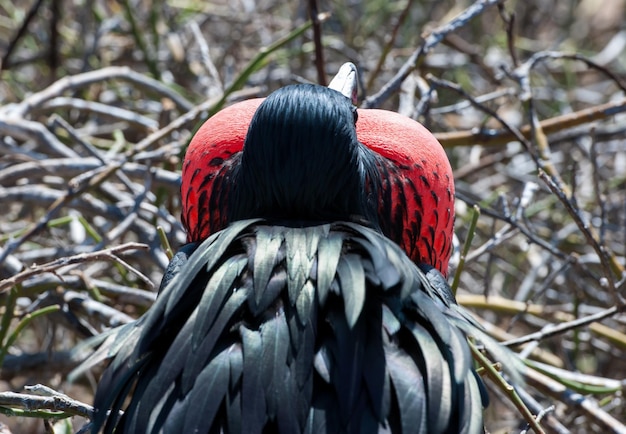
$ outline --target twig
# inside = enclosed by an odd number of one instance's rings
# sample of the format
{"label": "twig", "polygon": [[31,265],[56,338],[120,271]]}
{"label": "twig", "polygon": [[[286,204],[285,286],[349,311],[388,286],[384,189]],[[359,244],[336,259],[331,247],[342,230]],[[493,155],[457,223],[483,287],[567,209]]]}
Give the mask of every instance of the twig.
{"label": "twig", "polygon": [[[129,0],[119,0],[124,10],[124,14],[131,28],[131,32],[139,49],[143,54],[143,58],[152,76],[158,80],[160,79],[160,71],[157,65],[155,57],[152,53],[145,41],[143,34],[144,34],[137,22],[134,16],[135,11],[134,7]],[[157,50],[158,46],[153,48]]]}
{"label": "twig", "polygon": [[[33,416],[32,412],[36,410],[49,410],[56,413],[42,412],[37,416],[58,419],[74,416],[81,416],[90,419],[94,417],[94,410],[92,406],[73,399],[66,395],[57,392],[51,396],[41,396],[29,394],[10,392],[0,392],[0,406],[22,409],[29,412],[29,416]],[[11,414],[11,410],[3,408],[0,412]]]}
{"label": "twig", "polygon": [[17,339],[20,334],[29,323],[34,319],[49,313],[58,311],[60,308],[60,306],[57,305],[53,306],[48,306],[31,313],[29,313],[22,317],[13,331],[6,341],[6,342],[2,344],[2,348],[0,348],[0,366],[2,366],[4,359],[10,348],[14,343]]}
{"label": "twig", "polygon": [[[174,120],[164,127],[152,133],[134,145],[132,150],[130,150],[120,162],[124,162],[128,159],[139,159],[142,152],[153,145],[160,140],[190,124],[198,121],[200,117],[208,117],[212,113],[216,112],[229,98],[237,98],[241,95],[247,95],[251,92],[248,90],[233,91],[229,94],[225,93],[221,96],[210,98],[189,110]],[[254,92],[259,91],[255,89]]]}
{"label": "twig", "polygon": [[[170,99],[175,102],[181,111],[187,111],[193,108],[193,104],[188,101],[178,93],[172,90],[159,81],[134,71],[128,67],[107,67],[101,69],[71,76],[67,76],[60,79],[45,89],[30,96],[17,105],[4,107],[5,115],[22,118],[34,108],[42,106],[44,102],[61,95],[67,91],[76,91],[84,87],[94,84],[98,84],[108,80],[121,80],[128,81],[135,84],[144,89],[154,92]],[[0,120],[3,113],[3,110],[0,110]]]}
{"label": "twig", "polygon": [[67,258],[63,258],[44,264],[32,267],[23,271],[16,275],[4,280],[0,281],[0,294],[35,275],[42,273],[49,273],[54,272],[60,268],[70,265],[79,264],[92,261],[109,260],[115,261],[124,264],[132,271],[134,269],[123,262],[117,255],[130,250],[146,250],[149,248],[144,244],[131,242],[118,246],[111,247],[103,250],[75,255]]}
{"label": "twig", "polygon": [[543,429],[511,385],[507,383],[499,372],[494,368],[489,360],[470,342],[470,349],[474,358],[485,371],[489,377],[498,387],[502,391],[507,394],[510,400],[528,423],[533,428],[537,434],[545,434]]}
{"label": "twig", "polygon": [[324,15],[320,15],[319,11],[318,2],[317,0],[308,0],[310,21],[312,21],[313,37],[315,49],[315,65],[317,73],[317,81],[318,85],[327,86],[324,56],[324,49],[322,39],[322,30],[321,23],[325,20]]}
{"label": "twig", "polygon": [[[521,132],[503,119],[493,110],[479,103],[458,85],[454,83],[436,78],[429,74],[427,79],[439,86],[450,89],[462,95],[473,105],[491,116],[503,125],[526,149],[538,168],[540,177],[566,207],[584,235],[591,243],[599,257],[605,273],[606,283],[616,300],[622,304],[623,300],[622,296],[617,293],[614,280],[611,271],[620,278],[626,273],[624,267],[620,264],[615,255],[604,246],[600,246],[596,240],[597,236],[593,227],[587,224],[583,223],[574,206],[563,189],[558,186],[564,183],[555,181],[545,175],[545,172],[554,173],[558,176],[551,161],[546,155],[547,140],[535,116],[531,116],[531,131],[537,142],[538,153],[534,153],[530,141],[523,136]],[[529,94],[529,100],[533,101]]]}
{"label": "twig", "polygon": [[617,302],[623,303],[625,299],[617,292],[613,272],[620,280],[626,272],[625,268],[617,259],[615,254],[597,241],[598,235],[593,227],[582,222],[580,214],[576,212],[577,206],[573,202],[575,198],[574,194],[562,180],[560,175],[549,157],[550,153],[549,144],[545,133],[540,126],[534,105],[534,100],[530,80],[530,72],[536,63],[542,60],[555,58],[583,61],[588,67],[592,67],[600,71],[609,77],[626,93],[626,87],[616,75],[602,66],[583,56],[576,54],[545,52],[540,52],[535,54],[526,62],[515,70],[513,76],[518,79],[522,92],[521,99],[528,107],[532,135],[535,140],[536,148],[538,152],[537,166],[540,172],[545,171],[550,177],[543,176],[542,178],[551,190],[560,190],[557,196],[563,203],[579,227],[596,251],[600,260],[607,284]]}
{"label": "twig", "polygon": [[98,244],[98,248],[104,247],[105,244],[110,243],[120,237],[130,227],[134,220],[138,217],[138,213],[141,207],[141,205],[150,192],[150,187],[152,183],[152,170],[146,173],[145,184],[144,182],[143,191],[140,192],[135,196],[133,206],[121,222],[113,228],[104,236],[103,240]]}
{"label": "twig", "polygon": [[[19,293],[19,287],[17,286],[10,290],[8,296],[6,300],[4,314],[0,323],[0,350],[4,355],[5,349],[9,347],[5,343],[5,339],[8,334],[11,323],[15,313],[15,309],[17,300]],[[0,368],[2,365],[1,360],[0,362]]]}
{"label": "twig", "polygon": [[[156,294],[150,291],[129,287],[96,278],[90,277],[89,280],[90,284],[95,285],[102,294],[108,297],[117,299],[117,303],[133,305],[143,308],[148,308],[153,304],[156,298]],[[26,296],[30,296],[58,286],[58,277],[45,274],[34,276],[25,282],[20,293]],[[70,288],[80,290],[84,289],[86,285],[82,277],[75,275],[65,275],[63,285],[66,288]]]}
{"label": "twig", "polygon": [[45,368],[47,372],[65,374],[69,372],[81,362],[82,358],[76,356],[76,353],[69,350],[54,352],[44,351],[36,353],[23,353],[19,355],[8,354],[5,358],[0,371],[0,378],[5,381],[11,380],[19,375],[23,375],[31,371],[36,372]]}
{"label": "twig", "polygon": [[64,108],[80,110],[84,112],[89,112],[112,118],[116,120],[127,122],[134,125],[139,126],[149,131],[157,130],[159,125],[157,121],[129,110],[93,101],[87,101],[82,99],[58,96],[48,100],[38,108],[37,106],[37,111],[53,111]]}
{"label": "twig", "polygon": [[537,414],[537,418],[538,422],[544,421],[544,425],[552,434],[571,434],[571,431],[566,428],[553,414],[549,412],[544,415],[544,411],[553,407],[551,406],[545,408],[526,390],[523,388],[518,388],[517,391],[523,401],[533,412]]}
{"label": "twig", "polygon": [[189,24],[195,40],[200,49],[202,64],[215,83],[216,87],[223,92],[224,88],[223,84],[216,67],[211,58],[209,46],[201,31],[197,22],[192,20]]}
{"label": "twig", "polygon": [[480,209],[476,204],[473,208],[472,218],[469,226],[466,239],[462,249],[461,256],[459,262],[451,287],[453,294],[456,295],[458,287],[460,280],[460,276],[463,270],[465,263],[467,255],[471,246],[479,216],[480,216]]}
{"label": "twig", "polygon": [[510,57],[514,66],[517,67],[519,63],[517,57],[515,47],[514,31],[515,23],[515,13],[507,13],[505,9],[504,3],[498,3],[498,9],[500,16],[505,24],[505,28],[507,37],[507,45]]}
{"label": "twig", "polygon": [[4,250],[0,255],[0,263],[19,246],[43,229],[50,220],[55,216],[59,209],[73,199],[89,189],[102,183],[105,179],[116,171],[122,165],[116,164],[93,170],[96,173],[86,173],[78,176],[68,182],[68,188],[66,194],[58,198],[49,207],[46,213],[21,236],[17,239],[12,241],[5,246]]}
{"label": "twig", "polygon": [[526,374],[528,382],[545,393],[555,397],[569,406],[581,409],[586,414],[595,422],[602,425],[605,428],[616,434],[626,434],[626,426],[621,422],[600,408],[595,400],[577,393],[573,393],[560,383],[537,371],[529,369]]}
{"label": "twig", "polygon": [[363,101],[362,108],[374,108],[378,107],[400,88],[401,84],[418,65],[422,58],[448,34],[467,24],[470,20],[484,12],[488,8],[500,2],[502,0],[478,0],[462,12],[451,21],[437,28],[428,35],[418,49],[414,51],[406,62],[402,65],[397,73],[389,82],[384,85],[378,93],[367,98]]}
{"label": "twig", "polygon": [[[614,101],[547,119],[540,122],[540,126],[545,134],[550,134],[590,123],[596,121],[610,118],[618,114],[626,112],[626,99]],[[503,145],[513,140],[518,139],[514,133],[507,129],[503,130],[485,129],[476,128],[469,131],[445,132],[439,132],[434,134],[435,136],[444,147],[467,146],[472,146],[476,144],[480,144],[484,146],[498,146]],[[520,127],[519,131],[524,138],[529,139],[532,134],[531,124]],[[482,99],[476,98],[476,102],[483,102]]]}
{"label": "twig", "polygon": [[[611,340],[616,344],[626,349],[626,335],[616,330],[598,323],[603,319],[613,316],[626,310],[625,306],[615,306],[578,319],[572,319],[572,315],[561,314],[557,316],[563,323],[557,325],[550,324],[540,331],[521,337],[507,340],[502,344],[508,346],[516,346],[534,341],[538,341],[564,333],[588,325],[593,332]],[[546,306],[526,303],[496,296],[487,297],[480,295],[459,294],[457,298],[459,304],[468,307],[493,310],[497,312],[513,314],[526,313],[536,316],[546,316]]]}
{"label": "twig", "polygon": [[603,394],[616,393],[622,390],[626,385],[625,381],[585,374],[575,371],[559,368],[543,363],[536,361],[526,360],[526,364],[532,368],[554,379],[564,385],[577,392],[587,394]]}
{"label": "twig", "polygon": [[[567,53],[551,51],[542,51],[535,53],[523,64],[516,68],[516,69],[512,74],[520,80],[523,90],[530,90],[529,77],[529,73],[537,63],[549,59],[562,59],[579,61],[585,63],[588,67],[596,69],[614,81],[617,86],[624,92],[626,92],[626,83],[622,82],[621,78],[610,70],[590,59],[578,53]],[[529,96],[522,95],[522,99]]]}
{"label": "twig", "polygon": [[428,91],[424,92],[420,92],[421,96],[417,106],[415,103],[416,90],[418,89],[418,78],[414,74],[410,74],[401,85],[398,97],[398,113],[408,117],[413,117],[416,111],[419,115],[426,111],[427,106],[430,101],[430,95]]}
{"label": "twig", "polygon": [[[38,206],[47,205],[49,206],[65,197],[64,193],[56,189],[45,187],[38,184],[36,189],[32,186],[21,186],[5,188],[0,186],[0,195],[3,199],[18,202],[38,204]],[[120,219],[123,215],[122,211],[118,208],[106,204],[94,198],[83,195],[83,196],[72,201],[74,208],[95,215],[99,214],[114,219]],[[12,247],[11,241],[4,246],[4,253],[1,255],[4,259],[9,253],[5,250],[10,247],[12,252],[17,246]],[[20,232],[21,235],[32,228]],[[44,223],[47,224],[49,220]]]}
{"label": "twig", "polygon": [[[50,117],[49,124],[52,128],[59,127],[66,131],[70,136],[74,140],[86,150],[91,155],[95,157],[103,164],[107,164],[106,160],[98,149],[97,149],[90,143],[80,137],[77,131],[64,119],[55,113]],[[137,189],[126,175],[123,169],[115,173],[118,178],[127,188],[130,192],[135,192]]]}
{"label": "twig", "polygon": [[[365,86],[365,90],[368,91],[372,88],[374,82],[386,60],[388,55],[396,41],[399,30],[406,20],[412,7],[414,4],[414,0],[407,0],[406,4],[392,28],[391,32],[389,32],[376,65],[369,75],[369,78]],[[405,79],[410,75],[408,73]]]}
{"label": "twig", "polygon": [[34,140],[45,146],[46,149],[51,151],[58,156],[73,158],[79,158],[79,155],[60,141],[47,129],[41,123],[28,120],[18,116],[3,116],[0,107],[0,135],[15,137],[21,140]]}
{"label": "twig", "polygon": [[37,14],[38,11],[43,3],[43,0],[37,0],[31,7],[25,17],[20,27],[14,37],[10,41],[2,58],[0,65],[0,72],[7,69],[10,65],[10,57],[18,43],[24,34],[26,34],[30,23]]}
{"label": "twig", "polygon": [[169,261],[173,258],[174,254],[166,234],[165,231],[162,226],[157,226],[157,231],[161,245],[167,256]]}
{"label": "twig", "polygon": [[596,147],[597,143],[594,137],[592,137],[592,141],[589,152],[589,160],[592,166],[592,179],[598,206],[600,210],[600,219],[599,242],[601,245],[605,245],[606,238],[605,237],[607,220],[607,215],[605,195],[600,186],[600,171],[598,165],[598,155]]}
{"label": "twig", "polygon": [[[484,207],[480,207],[481,214],[500,220],[508,224],[499,229],[495,237],[491,237],[488,241],[481,246],[473,250],[468,256],[466,260],[468,262],[473,260],[485,252],[515,235],[513,228],[518,231],[523,235],[531,242],[540,246],[544,249],[548,251],[557,258],[573,263],[577,263],[576,257],[567,254],[561,251],[551,244],[534,233],[510,216],[503,215],[489,208]],[[470,199],[461,192],[457,190],[456,197],[471,206],[478,205],[476,201]]]}
{"label": "twig", "polygon": [[134,321],[134,319],[128,315],[101,302],[93,300],[84,294],[73,291],[64,291],[63,296],[64,301],[75,308],[78,307],[86,313],[88,317],[92,317],[96,315],[101,319],[105,320],[106,325],[110,327],[115,327],[120,325],[129,323]]}
{"label": "twig", "polygon": [[62,14],[60,4],[60,0],[50,0],[50,11],[49,30],[50,34],[49,39],[49,45],[48,62],[51,72],[50,77],[52,81],[57,78],[57,70],[59,66],[59,38],[60,34],[58,26],[62,19]]}
{"label": "twig", "polygon": [[[555,411],[555,407],[556,406],[552,405],[548,407],[543,409],[537,414],[536,419],[537,423],[540,423],[544,418],[546,416],[550,413],[554,412]],[[525,429],[520,432],[520,434],[527,434],[528,429]]]}
{"label": "twig", "polygon": [[[224,105],[229,95],[235,91],[239,90],[244,84],[251,74],[261,67],[266,58],[284,45],[296,39],[312,26],[312,21],[308,22],[300,26],[281,38],[266,47],[261,48],[258,54],[248,63],[244,69],[231,84],[227,87],[222,96],[212,107],[209,114],[212,115],[221,109]],[[319,14],[318,19],[321,23],[329,18],[330,14]]]}
{"label": "twig", "polygon": [[616,289],[615,283],[611,271],[615,272],[620,277],[624,274],[624,269],[614,256],[612,261],[605,246],[600,244],[596,239],[595,232],[588,222],[584,221],[579,209],[568,198],[565,193],[547,173],[540,169],[538,175],[555,195],[559,198],[578,227],[585,237],[588,243],[592,246],[599,258],[602,266],[605,277],[603,281],[600,282],[602,287],[608,287],[616,301],[621,305],[626,304],[626,300]]}
{"label": "twig", "polygon": [[[26,178],[32,181],[51,173],[61,176],[73,177],[102,166],[102,160],[92,157],[77,158],[52,158],[40,161],[28,162],[8,166],[0,170],[0,184],[7,185],[16,181],[21,178]],[[150,168],[144,165],[131,162],[127,162],[123,167],[124,173],[135,178],[144,178],[149,171],[153,171],[154,186],[159,187],[165,187],[171,190],[177,190],[180,186],[180,174],[159,168]]]}
{"label": "twig", "polygon": [[560,324],[556,325],[550,324],[540,331],[518,338],[503,342],[503,345],[508,346],[515,346],[534,341],[539,341],[582,327],[612,316],[618,313],[625,311],[626,307],[622,306],[615,306],[595,314]]}

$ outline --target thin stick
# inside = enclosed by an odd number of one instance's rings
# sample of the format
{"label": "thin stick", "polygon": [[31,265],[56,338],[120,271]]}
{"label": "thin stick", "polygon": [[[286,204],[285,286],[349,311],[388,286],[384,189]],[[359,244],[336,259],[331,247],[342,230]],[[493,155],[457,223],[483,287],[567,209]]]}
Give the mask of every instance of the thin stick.
{"label": "thin stick", "polygon": [[383,86],[379,92],[367,98],[363,103],[361,108],[374,108],[378,107],[400,88],[401,84],[408,76],[418,66],[422,59],[432,48],[438,44],[450,33],[467,24],[472,19],[484,12],[486,9],[499,3],[502,0],[478,0],[462,12],[451,21],[435,29],[413,53],[389,82]]}
{"label": "thin stick", "polygon": [[[70,257],[60,259],[44,264],[32,267],[4,280],[0,281],[0,294],[31,277],[41,273],[52,273],[62,267],[88,262],[104,260],[108,260],[121,261],[118,254],[131,250],[146,250],[150,247],[144,244],[131,242],[125,244],[94,252],[78,254]],[[133,267],[126,267],[133,270]]]}
{"label": "thin stick", "polygon": [[324,54],[322,39],[322,30],[318,4],[317,0],[309,0],[309,10],[310,20],[312,21],[313,37],[315,49],[315,64],[318,78],[317,79],[318,85],[327,86],[326,75],[324,65],[325,65]]}
{"label": "thin stick", "polygon": [[[626,112],[626,99],[622,99],[603,104],[543,120],[539,123],[542,129],[545,134],[550,134],[583,125],[600,120],[608,119],[621,113]],[[449,132],[441,132],[433,134],[444,147],[471,146],[478,144],[485,146],[500,146],[517,139],[514,133],[507,129],[500,130],[488,129],[472,129],[472,130]],[[532,126],[528,124],[521,127],[519,131],[524,138],[529,139],[532,134]],[[479,101],[479,97],[475,100]]]}

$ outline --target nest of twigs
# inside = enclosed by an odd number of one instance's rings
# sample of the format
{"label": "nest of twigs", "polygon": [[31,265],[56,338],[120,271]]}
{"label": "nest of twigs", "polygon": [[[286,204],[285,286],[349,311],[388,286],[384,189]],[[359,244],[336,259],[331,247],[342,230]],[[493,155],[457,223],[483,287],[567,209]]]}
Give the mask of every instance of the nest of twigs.
{"label": "nest of twigs", "polygon": [[75,432],[87,426],[98,370],[70,385],[66,376],[81,360],[73,348],[84,339],[140,316],[155,300],[155,288],[168,261],[167,242],[175,249],[186,240],[179,219],[180,162],[189,138],[204,119],[232,101],[263,95],[284,84],[307,81],[323,83],[347,60],[361,68],[361,107],[382,107],[410,115],[431,129],[446,149],[456,174],[458,254],[451,271],[459,302],[473,310],[489,332],[523,355],[530,367],[526,385],[515,396],[491,381],[492,404],[486,411],[489,432],[519,432],[528,429],[549,432],[626,432],[626,405],[623,398],[626,370],[625,260],[626,244],[626,108],[624,0],[545,2],[478,1],[461,7],[459,3],[373,0],[346,4],[310,1],[292,5],[273,1],[210,2],[94,1],[87,7],[54,0],[18,3],[0,0],[0,69],[0,313],[0,428],[20,432]]}

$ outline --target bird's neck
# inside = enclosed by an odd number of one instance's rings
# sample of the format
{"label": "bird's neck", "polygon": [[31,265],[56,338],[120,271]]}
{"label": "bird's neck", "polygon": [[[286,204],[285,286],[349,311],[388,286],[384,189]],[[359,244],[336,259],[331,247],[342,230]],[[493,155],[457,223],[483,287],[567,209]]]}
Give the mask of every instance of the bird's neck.
{"label": "bird's neck", "polygon": [[324,160],[333,156],[311,156],[309,160],[300,158],[296,161],[288,158],[276,164],[271,164],[278,159],[267,158],[262,172],[255,167],[258,160],[247,166],[244,160],[234,179],[234,187],[233,201],[230,207],[229,221],[251,218],[261,218],[288,226],[307,226],[335,221],[352,221],[375,228],[379,227],[377,210],[378,206],[377,195],[380,188],[380,176],[376,168],[375,156],[366,148],[359,144],[354,156],[344,165],[326,164]]}

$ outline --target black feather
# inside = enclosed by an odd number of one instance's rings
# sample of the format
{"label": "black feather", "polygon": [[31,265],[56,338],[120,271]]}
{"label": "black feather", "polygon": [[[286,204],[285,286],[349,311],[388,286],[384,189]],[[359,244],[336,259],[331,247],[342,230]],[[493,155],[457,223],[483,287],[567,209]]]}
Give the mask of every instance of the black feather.
{"label": "black feather", "polygon": [[[376,432],[383,430],[410,432],[474,432],[482,423],[480,380],[473,375],[469,351],[457,322],[464,320],[457,305],[446,305],[444,296],[433,300],[429,293],[435,291],[424,274],[395,245],[370,229],[349,223],[338,223],[302,228],[268,226],[260,222],[247,222],[228,228],[201,245],[145,317],[135,327],[140,332],[136,347],[119,352],[106,374],[98,390],[95,406],[100,416],[129,397],[135,385],[125,417],[119,421],[109,415],[107,428],[117,427],[115,432],[194,432],[214,432],[318,432],[321,428],[337,432]],[[254,271],[261,254],[271,265],[267,284],[274,296],[262,312],[257,311]],[[340,289],[322,299],[318,292],[319,260],[327,261],[323,276]],[[306,277],[292,304],[287,269],[292,269]],[[298,239],[302,246],[317,246],[317,250],[295,255],[286,254],[288,241]],[[180,303],[175,310],[161,307],[192,296],[196,303]],[[337,256],[328,247],[337,244],[341,253],[339,261],[330,260],[323,255]],[[98,429],[105,418],[96,419]],[[223,252],[217,258],[209,252]]]}
{"label": "black feather", "polygon": [[268,96],[258,108],[251,122],[244,145],[240,165],[234,169],[232,192],[228,206],[229,221],[260,217],[272,220],[295,221],[339,221],[357,218],[377,228],[377,186],[374,156],[357,140],[355,125],[356,108],[352,106],[350,100],[338,92],[316,85],[294,85],[282,88]]}
{"label": "black feather", "polygon": [[185,245],[180,248],[174,256],[168,265],[167,269],[164,273],[159,289],[160,294],[163,290],[175,276],[179,273],[181,269],[187,262],[189,257],[197,247],[200,244],[196,242],[192,242]]}

